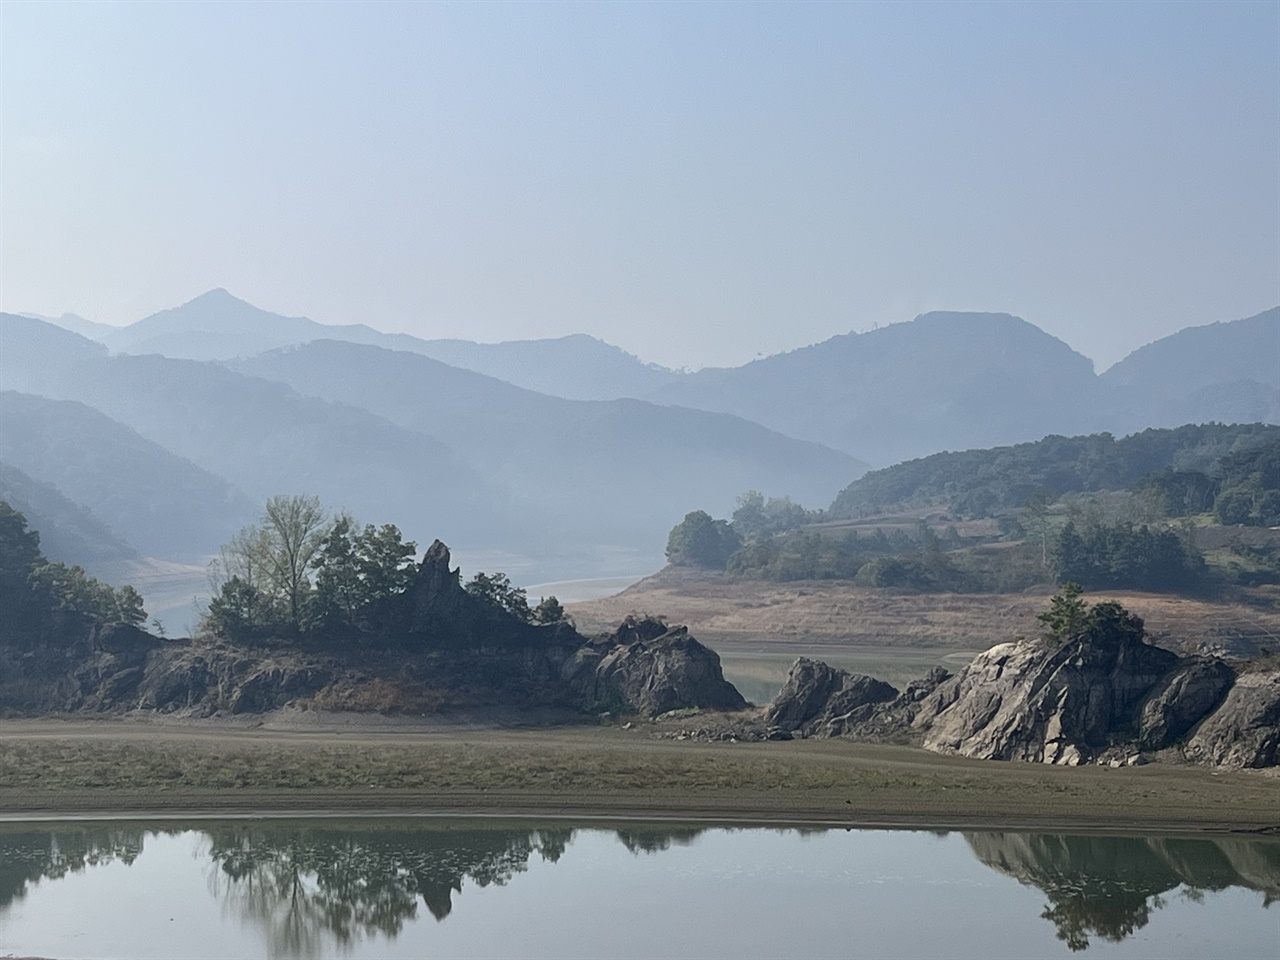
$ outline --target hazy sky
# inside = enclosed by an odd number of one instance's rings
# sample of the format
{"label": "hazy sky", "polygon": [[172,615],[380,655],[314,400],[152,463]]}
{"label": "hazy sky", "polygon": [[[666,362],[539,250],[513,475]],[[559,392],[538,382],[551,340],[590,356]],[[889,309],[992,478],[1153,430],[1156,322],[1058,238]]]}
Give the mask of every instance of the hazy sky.
{"label": "hazy sky", "polygon": [[728,364],[938,308],[1012,311],[1057,335],[1104,366],[1136,346],[1190,324],[1238,318],[1280,303],[1280,3],[788,4],[31,4],[0,2],[0,307],[126,323],[220,285],[264,308],[332,323],[363,321],[385,330],[489,340],[588,332],[670,366]]}

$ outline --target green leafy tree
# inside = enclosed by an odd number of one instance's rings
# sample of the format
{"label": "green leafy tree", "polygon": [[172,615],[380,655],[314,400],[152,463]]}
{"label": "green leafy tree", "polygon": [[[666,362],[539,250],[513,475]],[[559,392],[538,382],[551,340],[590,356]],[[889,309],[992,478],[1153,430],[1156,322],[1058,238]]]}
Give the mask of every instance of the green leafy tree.
{"label": "green leafy tree", "polygon": [[400,605],[396,602],[409,589],[414,573],[415,542],[404,540],[396,525],[357,527],[351,517],[344,514],[334,521],[313,563],[316,572],[314,600],[316,618],[323,630],[331,634],[358,634],[385,639],[399,626]]}
{"label": "green leafy tree", "polygon": [[0,612],[0,635],[33,640],[53,637],[68,620],[105,625],[137,625],[146,621],[143,598],[131,585],[116,589],[88,575],[82,567],[47,561],[41,552],[38,532],[27,529],[26,517],[5,501],[0,501]]}
{"label": "green leafy tree", "polygon": [[568,620],[566,612],[556,597],[552,595],[541,599],[539,603],[533,610],[533,621],[542,624],[548,624],[564,622]]}
{"label": "green leafy tree", "polygon": [[676,565],[688,565],[723,570],[732,554],[742,546],[742,539],[725,520],[714,520],[706,511],[698,510],[687,514],[682,522],[669,533],[666,555],[669,562]]}
{"label": "green leafy tree", "polygon": [[1083,588],[1079,583],[1069,582],[1063,584],[1058,593],[1051,598],[1049,610],[1038,615],[1037,619],[1045,625],[1046,632],[1050,638],[1061,641],[1072,639],[1080,635],[1085,626],[1089,607],[1082,598]]}
{"label": "green leafy tree", "polygon": [[526,591],[522,588],[514,587],[506,574],[500,572],[490,575],[478,571],[473,578],[464,585],[468,593],[497,609],[524,622],[529,622],[534,614],[529,608]]}

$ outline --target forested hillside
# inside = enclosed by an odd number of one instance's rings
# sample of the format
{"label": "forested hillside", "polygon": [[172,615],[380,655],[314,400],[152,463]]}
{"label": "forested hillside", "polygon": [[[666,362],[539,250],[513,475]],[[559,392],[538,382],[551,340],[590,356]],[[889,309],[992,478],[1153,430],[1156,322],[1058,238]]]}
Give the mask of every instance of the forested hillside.
{"label": "forested hillside", "polygon": [[1207,424],[1148,430],[1118,439],[1107,433],[1073,437],[1051,436],[1035,442],[1005,447],[941,453],[867,473],[840,492],[828,511],[833,518],[854,517],[925,505],[940,505],[956,515],[974,517],[989,516],[998,511],[1021,506],[1038,490],[1055,497],[1063,494],[1126,489],[1148,474],[1164,470],[1205,472],[1227,454],[1250,449],[1280,438],[1280,426],[1261,424],[1231,425]]}

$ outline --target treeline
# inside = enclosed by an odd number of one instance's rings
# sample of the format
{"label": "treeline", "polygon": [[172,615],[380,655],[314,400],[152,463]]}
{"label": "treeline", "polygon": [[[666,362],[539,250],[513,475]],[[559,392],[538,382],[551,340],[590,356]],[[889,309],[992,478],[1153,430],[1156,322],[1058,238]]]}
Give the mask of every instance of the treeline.
{"label": "treeline", "polygon": [[0,500],[0,622],[0,638],[7,642],[33,643],[74,637],[86,627],[121,624],[136,625],[147,620],[142,598],[131,585],[116,589],[86,574],[82,567],[49,561],[41,551],[39,532],[28,529],[26,517],[4,500]]}
{"label": "treeline", "polygon": [[[356,643],[385,645],[404,639],[414,614],[409,593],[415,580],[417,547],[392,524],[359,526],[348,514],[329,515],[315,496],[276,496],[266,503],[261,521],[239,532],[223,549],[213,568],[216,587],[203,626],[208,633],[240,643],[288,642],[305,644]],[[554,596],[531,608],[524,590],[513,586],[506,575],[479,572],[464,587],[485,608],[527,623],[554,623],[565,619],[564,610]]]}
{"label": "treeline", "polygon": [[1209,512],[1223,525],[1262,526],[1280,526],[1280,440],[1274,440],[1252,449],[1235,452],[1223,457],[1208,471],[1166,469],[1146,476],[1135,485],[1136,490],[1151,492],[1160,497],[1168,516],[1187,516]]}
{"label": "treeline", "polygon": [[[694,562],[687,553],[669,555],[673,563],[719,570],[740,578],[779,581],[843,579],[862,585],[936,592],[1009,592],[1048,582],[1076,582],[1090,589],[1122,588],[1158,591],[1205,591],[1223,577],[1208,567],[1187,530],[1123,521],[1111,523],[1068,519],[1048,532],[1042,541],[1005,541],[984,549],[960,537],[952,525],[939,534],[922,520],[914,531],[874,529],[834,536],[810,529],[742,542],[729,522],[700,513],[690,515],[672,532],[677,543],[691,530],[716,535],[717,550],[700,554],[703,562]],[[1255,571],[1253,582],[1264,582]]]}
{"label": "treeline", "polygon": [[[1234,455],[1244,456],[1265,445],[1274,450],[1280,445],[1280,426],[1263,424],[1229,425],[1212,423],[1168,429],[1149,429],[1118,440],[1108,433],[1074,437],[1051,436],[1035,442],[989,449],[941,453],[870,472],[840,491],[827,513],[834,518],[857,518],[909,507],[939,505],[955,516],[987,517],[1022,506],[1035,491],[1045,491],[1054,499],[1066,494],[1127,489],[1152,473],[1203,474],[1218,484]],[[1260,504],[1251,503],[1248,511],[1228,507],[1231,517],[1247,517],[1224,522],[1263,522]],[[1220,490],[1213,488],[1191,498],[1206,510],[1213,509]]]}

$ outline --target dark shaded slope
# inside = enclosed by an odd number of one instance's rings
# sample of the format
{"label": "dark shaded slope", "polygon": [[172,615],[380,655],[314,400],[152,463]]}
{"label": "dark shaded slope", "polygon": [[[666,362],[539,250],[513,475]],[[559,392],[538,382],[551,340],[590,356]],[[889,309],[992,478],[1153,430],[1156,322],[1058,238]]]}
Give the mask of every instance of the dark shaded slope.
{"label": "dark shaded slope", "polygon": [[52,484],[37,480],[8,463],[0,462],[0,498],[26,517],[31,528],[40,531],[42,551],[49,559],[71,565],[80,564],[93,575],[112,579],[117,564],[139,558],[138,551],[118,536],[99,518],[86,508],[68,499]]}
{"label": "dark shaded slope", "polygon": [[362,405],[401,425],[441,437],[464,459],[506,486],[563,537],[643,539],[659,550],[671,524],[696,504],[726,510],[741,491],[758,486],[812,502],[823,502],[845,474],[858,474],[863,466],[848,456],[817,445],[785,437],[739,418],[630,400],[599,402],[572,401],[542,395],[417,355],[331,341],[321,341],[236,363],[237,370],[282,381],[305,394]]}
{"label": "dark shaded slope", "polygon": [[1143,426],[1171,426],[1177,423],[1215,421],[1230,422],[1280,422],[1280,306],[1246,319],[1187,328],[1137,350],[1105,372],[1100,379],[1110,405],[1127,419],[1123,428]]}
{"label": "dark shaded slope", "polygon": [[753,362],[741,368],[703,370],[663,389],[660,401],[734,413],[790,435],[826,443],[876,462],[889,463],[947,448],[985,446],[1035,438],[1050,432],[1075,432],[1093,425],[1092,405],[1095,382],[1091,361],[1027,322],[1007,314],[933,313],[867,333],[842,335],[813,346]]}
{"label": "dark shaded slope", "polygon": [[[113,531],[127,531],[133,545],[149,555],[170,559],[197,559],[214,550],[254,515],[256,508],[246,496],[227,482],[142,436],[137,431],[82,403],[52,400],[7,390],[0,392],[0,458],[31,478],[53,485],[61,494],[89,510]],[[48,515],[38,507],[42,501],[52,510],[55,501],[43,501],[37,489],[28,490],[37,518]],[[109,549],[118,534],[86,533],[87,538]],[[50,532],[56,534],[62,525],[55,523]],[[21,491],[21,478],[11,478]]]}

